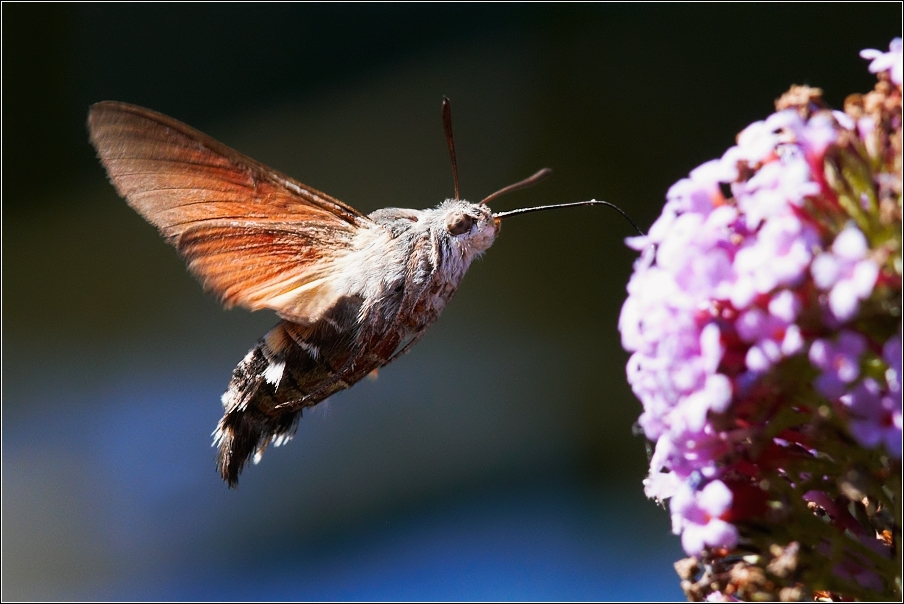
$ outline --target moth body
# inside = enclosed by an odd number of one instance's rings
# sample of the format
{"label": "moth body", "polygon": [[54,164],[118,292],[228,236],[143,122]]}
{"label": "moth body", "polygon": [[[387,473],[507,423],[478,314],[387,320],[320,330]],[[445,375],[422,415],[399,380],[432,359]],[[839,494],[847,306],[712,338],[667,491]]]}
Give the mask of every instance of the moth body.
{"label": "moth body", "polygon": [[259,460],[268,444],[281,445],[292,437],[303,409],[318,404],[331,395],[350,386],[408,350],[433,323],[456,290],[472,260],[491,245],[500,227],[487,207],[458,200],[449,200],[430,210],[387,208],[369,214],[375,225],[359,231],[346,254],[336,260],[338,300],[307,325],[284,320],[264,336],[236,368],[226,393],[222,397],[225,413],[214,434],[219,450],[219,465],[225,479],[233,485],[247,459]]}

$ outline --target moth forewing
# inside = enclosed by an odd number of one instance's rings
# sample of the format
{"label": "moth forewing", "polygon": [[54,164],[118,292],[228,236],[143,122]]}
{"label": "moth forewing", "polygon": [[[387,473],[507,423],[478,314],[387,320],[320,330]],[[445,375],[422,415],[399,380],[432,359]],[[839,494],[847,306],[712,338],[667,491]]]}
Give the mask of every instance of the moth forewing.
{"label": "moth forewing", "polygon": [[280,312],[293,291],[306,301],[284,309],[283,315],[298,320],[312,320],[337,298],[329,283],[335,274],[334,255],[345,251],[359,229],[374,223],[352,208],[243,155],[188,126],[154,111],[121,103],[105,102],[93,106],[89,115],[90,138],[115,187],[139,213],[155,226],[185,257],[189,268],[207,289],[219,296],[228,306],[238,305],[253,310],[269,308]]}

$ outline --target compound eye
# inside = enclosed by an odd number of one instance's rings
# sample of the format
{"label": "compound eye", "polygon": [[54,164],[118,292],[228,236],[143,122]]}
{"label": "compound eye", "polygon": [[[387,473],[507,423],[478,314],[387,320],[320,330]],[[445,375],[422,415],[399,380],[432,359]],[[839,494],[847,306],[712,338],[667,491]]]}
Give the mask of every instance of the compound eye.
{"label": "compound eye", "polygon": [[472,228],[475,221],[475,218],[467,214],[450,215],[446,221],[448,231],[455,236],[469,232]]}

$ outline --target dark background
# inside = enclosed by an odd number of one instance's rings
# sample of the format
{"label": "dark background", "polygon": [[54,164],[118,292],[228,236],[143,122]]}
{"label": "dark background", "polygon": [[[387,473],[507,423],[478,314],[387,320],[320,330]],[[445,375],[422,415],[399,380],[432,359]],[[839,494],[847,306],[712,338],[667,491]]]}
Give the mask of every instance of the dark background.
{"label": "dark background", "polygon": [[189,276],[174,251],[115,194],[86,139],[88,105],[111,98],[165,112],[365,212],[384,206],[428,207],[453,193],[439,115],[442,95],[452,98],[463,196],[476,200],[547,165],[555,176],[534,189],[494,201],[498,209],[595,198],[617,203],[646,228],[656,218],[668,187],[700,163],[721,155],[744,126],[771,113],[773,100],[794,83],[818,85],[837,108],[848,93],[869,90],[875,80],[857,54],[865,47],[885,49],[902,28],[900,3],[775,5],[63,5],[3,4],[3,203],[2,530],[4,599],[394,599],[603,599],[673,599],[682,597],[671,563],[682,555],[665,511],[643,497],[646,444],[630,433],[641,408],[626,384],[617,320],[634,254],[622,244],[632,230],[615,212],[598,207],[513,218],[485,259],[476,262],[444,316],[405,358],[305,415],[295,440],[244,473],[239,490],[229,492],[216,476],[209,435],[222,412],[218,401],[234,366],[276,319],[269,313],[224,312]]}

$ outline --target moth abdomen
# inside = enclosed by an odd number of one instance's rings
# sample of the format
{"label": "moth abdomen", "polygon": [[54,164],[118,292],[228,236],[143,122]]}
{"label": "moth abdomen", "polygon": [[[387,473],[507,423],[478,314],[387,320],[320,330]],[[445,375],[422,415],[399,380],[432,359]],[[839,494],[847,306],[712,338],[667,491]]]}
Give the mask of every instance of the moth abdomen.
{"label": "moth abdomen", "polygon": [[303,408],[312,406],[350,385],[338,371],[348,356],[350,319],[354,314],[354,300],[346,299],[347,304],[339,304],[318,323],[308,327],[287,321],[282,321],[261,338],[234,370],[228,388],[221,398],[225,411],[214,434],[214,445],[219,447],[217,466],[222,476],[232,487],[237,485],[239,474],[250,458],[257,462],[271,443],[277,446],[288,442],[294,434]]}
{"label": "moth abdomen", "polygon": [[234,370],[227,391],[221,396],[225,412],[214,433],[214,445],[219,447],[217,465],[223,479],[233,488],[237,485],[239,473],[253,455],[256,462],[271,442],[278,445],[290,440],[296,429],[301,410],[279,410],[277,394],[285,373],[287,340],[281,323],[260,340]]}
{"label": "moth abdomen", "polygon": [[222,478],[233,488],[237,486],[239,474],[252,455],[255,462],[259,460],[265,449],[272,442],[276,447],[289,441],[295,433],[302,411],[282,411],[274,415],[267,414],[257,407],[252,406],[246,409],[228,412],[221,419],[214,434],[215,438],[214,444],[219,446],[217,465]]}

